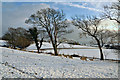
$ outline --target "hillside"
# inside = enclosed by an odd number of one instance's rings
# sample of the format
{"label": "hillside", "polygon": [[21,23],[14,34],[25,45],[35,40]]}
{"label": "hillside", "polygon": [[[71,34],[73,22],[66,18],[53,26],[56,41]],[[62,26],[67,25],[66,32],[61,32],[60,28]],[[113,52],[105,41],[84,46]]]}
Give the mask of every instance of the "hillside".
{"label": "hillside", "polygon": [[7,78],[41,78],[41,77],[46,78],[117,78],[118,76],[118,64],[113,62],[103,61],[96,60],[94,61],[83,61],[79,59],[76,58],[72,59],[67,58],[63,57],[52,56],[47,54],[42,53],[40,54],[27,52],[16,50],[5,48],[0,47],[0,51],[1,49],[2,53],[0,53],[2,61],[0,63],[2,66],[0,69],[0,75]]}

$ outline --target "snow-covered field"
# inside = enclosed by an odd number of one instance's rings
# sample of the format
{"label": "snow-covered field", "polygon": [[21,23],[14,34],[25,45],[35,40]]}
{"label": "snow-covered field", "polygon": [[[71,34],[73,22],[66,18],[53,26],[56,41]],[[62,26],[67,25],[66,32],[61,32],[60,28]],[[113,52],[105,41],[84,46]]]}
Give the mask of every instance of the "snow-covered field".
{"label": "snow-covered field", "polygon": [[11,78],[42,78],[40,77],[47,78],[117,78],[118,76],[118,63],[106,61],[101,61],[97,60],[93,61],[83,61],[79,59],[76,58],[72,59],[67,58],[63,57],[53,56],[46,54],[42,53],[40,54],[27,52],[16,50],[11,49],[7,48],[0,47],[0,51],[3,51],[0,54],[0,59],[2,59],[2,62],[1,60],[0,65],[2,65],[2,67],[0,67],[0,75],[2,75],[2,77]]}
{"label": "snow-covered field", "polygon": [[[58,49],[58,53],[60,54],[64,54],[69,55],[76,54],[81,56],[92,57],[100,58],[100,53],[98,48],[96,47],[85,46],[77,45],[73,45],[65,43],[63,43],[59,45],[58,48],[72,48],[70,49]],[[103,49],[104,57],[106,59],[119,59],[118,56],[118,52],[112,49]],[[41,48],[42,49],[47,49],[43,51],[46,52],[50,52],[54,53],[53,49],[49,49],[47,48],[52,48],[52,45],[50,43],[44,42]],[[37,51],[36,48],[35,44],[31,44],[29,47],[28,46],[26,50],[31,51]]]}

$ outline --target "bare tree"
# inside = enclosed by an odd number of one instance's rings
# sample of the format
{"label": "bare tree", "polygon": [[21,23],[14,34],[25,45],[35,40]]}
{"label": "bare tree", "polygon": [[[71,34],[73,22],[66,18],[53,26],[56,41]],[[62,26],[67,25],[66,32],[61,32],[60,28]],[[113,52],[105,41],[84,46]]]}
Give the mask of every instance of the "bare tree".
{"label": "bare tree", "polygon": [[119,40],[120,36],[120,31],[119,33],[120,27],[119,29],[120,23],[120,0],[116,1],[118,2],[113,2],[112,5],[108,5],[104,6],[104,12],[102,16],[102,17],[106,18],[110,18],[108,19],[113,20],[117,22],[118,24],[117,28],[118,28],[117,36],[113,37],[115,36],[111,37],[111,40],[114,38],[118,37],[118,45],[120,42],[120,38]]}
{"label": "bare tree", "polygon": [[109,5],[104,6],[104,11],[105,11],[103,15],[103,17],[109,18],[110,20],[114,20],[118,22],[119,25],[120,23],[120,0],[117,1],[119,2],[114,2],[112,5],[108,6]]}
{"label": "bare tree", "polygon": [[58,43],[59,36],[60,38],[63,34],[64,35],[69,32],[67,29],[68,26],[65,24],[66,19],[65,21],[65,13],[64,15],[63,11],[59,11],[49,8],[45,8],[47,9],[42,9],[35,14],[31,15],[29,19],[24,22],[29,23],[36,25],[34,26],[37,26],[41,28],[39,29],[46,31],[46,32],[48,35],[52,43],[52,47],[53,45],[55,55],[58,55],[57,48],[57,46],[61,43]]}
{"label": "bare tree", "polygon": [[104,44],[107,44],[109,42],[113,43],[110,41],[114,39],[114,41],[117,36],[118,36],[117,31],[114,30],[104,29],[105,30],[98,34],[100,35],[98,36],[100,41],[101,41],[101,45],[103,48]]}
{"label": "bare tree", "polygon": [[29,31],[36,45],[38,52],[39,53],[40,48],[41,48],[44,37],[41,38],[40,42],[40,44],[38,39],[39,35],[39,32],[37,28],[35,27],[31,28],[29,28]]}
{"label": "bare tree", "polygon": [[104,58],[101,46],[101,42],[99,38],[99,34],[103,32],[105,30],[103,29],[99,26],[99,24],[101,20],[102,19],[95,18],[97,17],[93,17],[87,16],[88,17],[82,16],[76,16],[72,18],[73,20],[73,25],[77,26],[79,30],[80,28],[83,32],[83,34],[85,34],[89,36],[90,36],[95,39],[99,48],[101,56],[100,59],[103,60]]}

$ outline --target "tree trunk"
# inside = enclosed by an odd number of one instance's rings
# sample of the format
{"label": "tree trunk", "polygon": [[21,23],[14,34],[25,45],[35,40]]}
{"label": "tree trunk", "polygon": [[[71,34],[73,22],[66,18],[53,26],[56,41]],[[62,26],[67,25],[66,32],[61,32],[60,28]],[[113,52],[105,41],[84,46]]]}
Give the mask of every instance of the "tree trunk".
{"label": "tree trunk", "polygon": [[39,50],[41,48],[43,41],[44,38],[43,37],[40,41],[40,45]]}
{"label": "tree trunk", "polygon": [[35,40],[36,45],[38,53],[39,53],[39,48],[40,50],[39,44],[37,40]]}
{"label": "tree trunk", "polygon": [[58,55],[57,48],[56,44],[54,44],[54,52],[56,56]]}
{"label": "tree trunk", "polygon": [[49,36],[51,40],[54,51],[54,54],[57,55],[58,55],[57,48],[57,42],[54,42],[53,39],[52,34],[51,36],[49,32]]}
{"label": "tree trunk", "polygon": [[37,47],[38,53],[40,53],[39,50],[41,48]]}
{"label": "tree trunk", "polygon": [[100,52],[100,57],[101,55],[100,60],[104,60],[104,58],[102,50],[100,43],[100,42],[95,36],[95,39],[97,42]]}
{"label": "tree trunk", "polygon": [[52,42],[52,45],[54,50],[54,54],[57,56],[58,55],[57,48],[57,44],[56,44]]}

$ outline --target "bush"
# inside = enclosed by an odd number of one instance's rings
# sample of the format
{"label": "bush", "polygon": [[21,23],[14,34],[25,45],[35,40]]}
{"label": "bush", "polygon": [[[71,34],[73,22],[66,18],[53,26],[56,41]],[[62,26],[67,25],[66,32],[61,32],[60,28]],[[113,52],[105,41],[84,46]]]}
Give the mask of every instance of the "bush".
{"label": "bush", "polygon": [[9,28],[7,32],[3,35],[2,39],[7,41],[7,43],[10,47],[15,48],[17,47],[23,49],[29,46],[32,42],[31,36],[30,33],[25,29],[20,27],[16,29],[14,28]]}
{"label": "bush", "polygon": [[27,39],[24,37],[18,37],[16,42],[16,46],[22,49],[26,48],[27,47],[31,44],[31,41]]}

